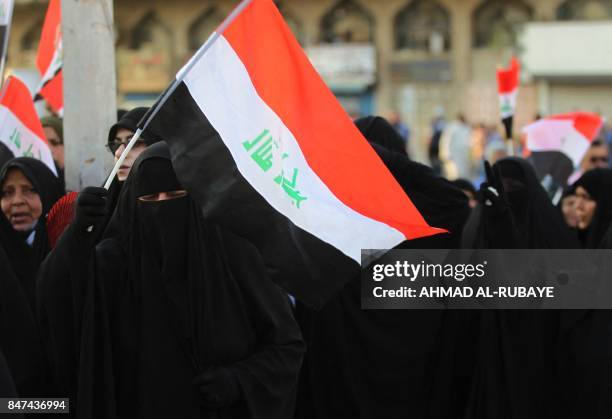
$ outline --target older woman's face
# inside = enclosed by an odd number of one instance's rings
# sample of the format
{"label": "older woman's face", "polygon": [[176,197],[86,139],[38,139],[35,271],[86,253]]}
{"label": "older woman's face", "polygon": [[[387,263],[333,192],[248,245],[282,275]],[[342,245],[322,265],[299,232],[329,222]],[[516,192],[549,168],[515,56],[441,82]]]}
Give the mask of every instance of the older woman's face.
{"label": "older woman's face", "polygon": [[0,204],[2,211],[16,231],[28,231],[33,227],[42,214],[42,203],[39,194],[35,190],[32,184],[19,169],[14,168],[9,170],[2,185]]}
{"label": "older woman's face", "polygon": [[582,186],[576,187],[576,196],[577,200],[576,205],[576,212],[578,219],[578,228],[583,230],[587,229],[590,225],[594,216],[597,205],[597,203]]}

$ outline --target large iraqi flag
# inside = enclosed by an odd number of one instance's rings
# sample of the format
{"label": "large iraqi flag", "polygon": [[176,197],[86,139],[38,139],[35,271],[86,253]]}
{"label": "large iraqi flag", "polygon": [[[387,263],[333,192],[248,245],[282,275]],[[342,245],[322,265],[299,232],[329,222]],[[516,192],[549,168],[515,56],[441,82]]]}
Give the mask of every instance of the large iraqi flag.
{"label": "large iraqi flag", "polygon": [[33,103],[31,94],[26,85],[16,77],[12,76],[7,79],[2,91],[0,101],[0,140],[12,152],[15,157],[30,157],[38,159],[45,163],[55,175],[56,170],[48,143]]}
{"label": "large iraqi flag", "polygon": [[62,73],[63,59],[61,24],[61,0],[50,0],[42,30],[41,37],[37,54],[36,62],[41,78],[40,86],[34,99],[44,98],[52,109],[61,116],[63,113],[63,77]]}
{"label": "large iraqi flag", "polygon": [[[348,279],[339,259],[330,258],[335,248],[358,268],[362,249],[391,248],[404,241],[444,232],[428,224],[316,72],[277,9],[272,0],[252,0],[210,46],[202,57],[195,56],[177,75],[180,84],[158,111],[150,127],[169,143],[175,169],[181,182],[202,205],[206,216],[226,220],[225,225],[254,241],[272,266],[271,272],[286,272],[277,279],[290,291],[317,305],[335,288]],[[303,287],[293,276],[305,274],[319,285]]]}

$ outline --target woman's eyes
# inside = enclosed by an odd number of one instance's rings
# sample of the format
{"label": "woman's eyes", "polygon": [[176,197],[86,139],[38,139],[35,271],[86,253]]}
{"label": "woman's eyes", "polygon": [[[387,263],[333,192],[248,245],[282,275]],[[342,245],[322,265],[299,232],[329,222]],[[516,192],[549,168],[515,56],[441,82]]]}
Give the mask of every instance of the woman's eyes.
{"label": "woman's eyes", "polygon": [[[26,196],[33,196],[38,194],[38,193],[35,188],[30,187],[26,187],[22,189],[22,194]],[[5,198],[13,196],[16,194],[16,189],[11,188],[11,189],[2,190],[0,197]]]}

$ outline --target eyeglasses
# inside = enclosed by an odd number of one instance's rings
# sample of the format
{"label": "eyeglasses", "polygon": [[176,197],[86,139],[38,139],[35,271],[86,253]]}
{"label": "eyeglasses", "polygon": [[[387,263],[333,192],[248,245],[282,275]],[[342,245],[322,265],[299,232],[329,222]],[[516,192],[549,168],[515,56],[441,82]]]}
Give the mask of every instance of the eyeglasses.
{"label": "eyeglasses", "polygon": [[[106,146],[109,151],[114,155],[118,149],[122,146],[127,147],[128,144],[130,140],[128,139],[129,140],[122,141],[116,140],[109,142]],[[145,146],[146,146],[146,144],[144,140],[140,139],[135,142],[134,147]]]}

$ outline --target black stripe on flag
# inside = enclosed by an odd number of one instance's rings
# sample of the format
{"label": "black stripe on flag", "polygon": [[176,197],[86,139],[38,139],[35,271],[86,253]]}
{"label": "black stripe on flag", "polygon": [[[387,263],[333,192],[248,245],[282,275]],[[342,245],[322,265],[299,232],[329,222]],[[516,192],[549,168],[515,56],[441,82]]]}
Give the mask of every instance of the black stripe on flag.
{"label": "black stripe on flag", "polygon": [[303,302],[314,308],[319,308],[350,279],[357,279],[360,272],[359,265],[330,245],[294,225],[290,220],[270,206],[240,174],[231,154],[219,135],[195,102],[184,83],[180,84],[154,118],[144,134],[162,139],[169,144],[174,168],[182,185],[201,206],[205,217],[253,243],[260,251],[272,280]]}

